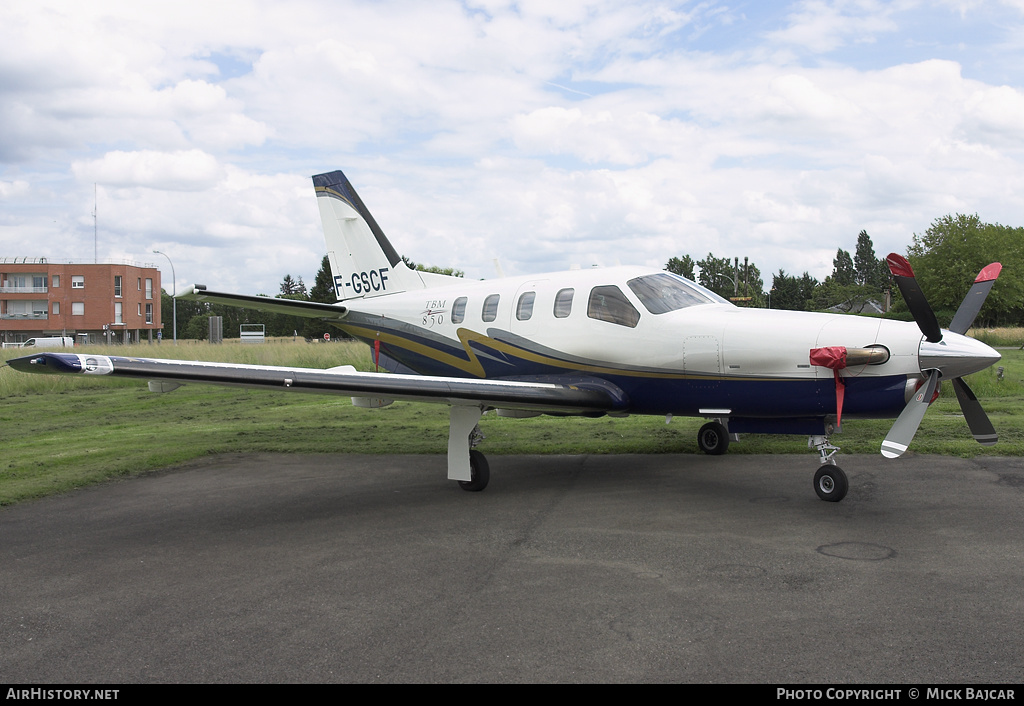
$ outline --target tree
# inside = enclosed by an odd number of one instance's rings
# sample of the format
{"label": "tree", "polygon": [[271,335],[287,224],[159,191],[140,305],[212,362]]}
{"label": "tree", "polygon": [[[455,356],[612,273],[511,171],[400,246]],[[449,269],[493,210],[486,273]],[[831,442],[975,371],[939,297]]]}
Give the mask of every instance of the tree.
{"label": "tree", "polygon": [[696,263],[701,270],[697,282],[727,299],[735,297],[752,297],[743,305],[761,307],[765,305],[762,278],[759,270],[755,264],[751,262],[737,264],[734,259],[731,263],[729,258],[716,258],[710,251],[706,258]]}
{"label": "tree", "polygon": [[839,248],[833,262],[834,268],[831,278],[834,283],[843,286],[847,286],[856,284],[856,271],[853,260],[848,252]]}
{"label": "tree", "polygon": [[409,268],[414,270],[457,277],[464,277],[464,271],[456,269],[452,267],[428,266],[414,263],[412,260],[405,256],[402,256],[402,260]]}
{"label": "tree", "polygon": [[771,307],[775,309],[784,309],[800,311],[807,310],[818,284],[817,280],[811,276],[805,271],[801,277],[789,276],[781,268],[778,273],[773,276],[773,281],[771,297]]}
{"label": "tree", "polygon": [[665,268],[668,271],[684,277],[691,280],[695,280],[695,270],[696,262],[688,255],[684,255],[682,258],[674,257],[667,262]]}
{"label": "tree", "polygon": [[858,235],[854,258],[854,265],[857,284],[868,286],[881,292],[889,287],[889,272],[885,261],[876,257],[871,239],[866,231],[862,230]]}
{"label": "tree", "polygon": [[734,273],[729,258],[716,258],[710,251],[705,258],[695,264],[701,269],[698,278],[698,283],[725,298],[735,296],[736,292],[734,284]]}
{"label": "tree", "polygon": [[328,256],[324,255],[320,268],[316,275],[313,287],[309,292],[309,300],[322,303],[334,303],[337,299]]}
{"label": "tree", "polygon": [[952,314],[959,306],[980,270],[991,262],[1001,262],[1003,270],[978,316],[978,323],[985,325],[1020,323],[1024,315],[1024,228],[983,223],[977,215],[955,214],[937,218],[923,234],[914,234],[912,244],[908,249],[908,256],[919,284],[937,313],[940,325],[947,325]]}
{"label": "tree", "polygon": [[290,296],[299,293],[299,283],[292,278],[290,274],[286,274],[280,286],[280,294],[284,296]]}

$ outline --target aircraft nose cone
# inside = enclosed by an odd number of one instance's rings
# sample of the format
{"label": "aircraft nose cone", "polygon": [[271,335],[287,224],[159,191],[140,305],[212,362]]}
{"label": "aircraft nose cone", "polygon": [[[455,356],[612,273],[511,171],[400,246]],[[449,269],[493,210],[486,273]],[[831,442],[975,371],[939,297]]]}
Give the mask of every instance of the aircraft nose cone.
{"label": "aircraft nose cone", "polygon": [[1001,355],[989,346],[972,338],[946,331],[941,341],[934,343],[922,340],[919,350],[919,363],[922,371],[938,368],[945,379],[962,377],[990,367],[1001,359]]}

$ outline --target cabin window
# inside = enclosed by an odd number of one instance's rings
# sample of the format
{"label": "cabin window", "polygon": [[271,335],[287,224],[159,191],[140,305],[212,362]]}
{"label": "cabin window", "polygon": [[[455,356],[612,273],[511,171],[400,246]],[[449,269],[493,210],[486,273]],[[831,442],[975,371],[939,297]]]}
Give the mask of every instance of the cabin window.
{"label": "cabin window", "polygon": [[553,313],[556,318],[567,318],[571,312],[574,293],[574,289],[569,288],[560,290],[556,295],[554,303]]}
{"label": "cabin window", "polygon": [[516,313],[517,319],[521,321],[529,320],[532,316],[535,299],[535,292],[525,292],[520,297],[517,304]]}
{"label": "cabin window", "polygon": [[500,296],[497,294],[491,294],[484,301],[482,309],[482,319],[486,322],[492,322],[496,319],[499,300]]}
{"label": "cabin window", "polygon": [[465,318],[465,314],[468,298],[466,297],[459,297],[454,301],[451,313],[451,323],[458,324],[463,322]]}
{"label": "cabin window", "polygon": [[655,315],[703,304],[716,303],[720,298],[713,298],[704,293],[698,286],[670,273],[661,273],[628,280],[627,285],[640,300],[646,309]]}
{"label": "cabin window", "polygon": [[591,292],[588,307],[588,317],[632,328],[636,326],[641,315],[616,285],[596,286]]}

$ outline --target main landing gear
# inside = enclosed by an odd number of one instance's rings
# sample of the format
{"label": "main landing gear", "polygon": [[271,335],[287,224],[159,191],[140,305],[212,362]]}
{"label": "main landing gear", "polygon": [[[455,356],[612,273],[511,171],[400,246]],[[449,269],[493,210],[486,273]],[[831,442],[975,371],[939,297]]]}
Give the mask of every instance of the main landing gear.
{"label": "main landing gear", "polygon": [[483,453],[474,449],[484,438],[477,424],[482,415],[484,408],[477,406],[469,406],[453,405],[450,409],[450,426],[448,446],[448,478],[457,481],[461,489],[472,492],[484,491],[489,481],[489,465]]}

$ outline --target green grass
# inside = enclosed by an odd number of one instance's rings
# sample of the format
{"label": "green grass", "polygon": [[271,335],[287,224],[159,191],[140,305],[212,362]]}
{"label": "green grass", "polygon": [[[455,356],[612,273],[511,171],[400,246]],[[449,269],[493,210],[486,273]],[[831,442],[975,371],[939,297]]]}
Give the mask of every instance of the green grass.
{"label": "green grass", "polygon": [[[252,452],[445,454],[449,416],[446,406],[400,402],[378,411],[354,408],[347,397],[187,385],[167,394],[153,394],[141,382],[88,376],[39,376],[22,374],[4,366],[0,374],[0,506],[110,479],[137,474],[214,454]],[[492,413],[483,417],[480,426],[486,438],[481,448],[486,454],[647,453],[697,453],[696,432],[704,420],[678,417],[666,425],[663,417],[505,419]],[[971,456],[979,454],[1021,455],[1024,448],[1024,351],[1003,350],[1004,379],[1000,380],[994,367],[968,379],[982,401],[1001,437],[998,445],[986,448],[973,442],[949,385],[929,411],[912,447],[914,452]],[[317,367],[351,364],[363,370],[372,369],[369,350],[358,344],[296,344],[289,342],[269,345],[209,344],[146,346],[89,351],[171,358],[221,360],[229,362]],[[892,420],[847,420],[841,433],[832,438],[847,453],[877,453]],[[728,453],[807,453],[810,466],[815,462],[805,437],[746,435]],[[24,352],[3,350],[4,360]]]}

